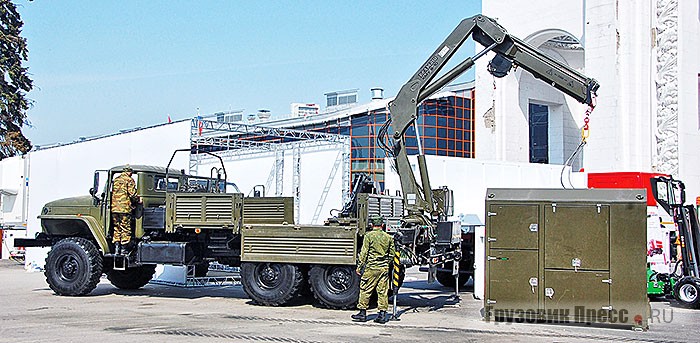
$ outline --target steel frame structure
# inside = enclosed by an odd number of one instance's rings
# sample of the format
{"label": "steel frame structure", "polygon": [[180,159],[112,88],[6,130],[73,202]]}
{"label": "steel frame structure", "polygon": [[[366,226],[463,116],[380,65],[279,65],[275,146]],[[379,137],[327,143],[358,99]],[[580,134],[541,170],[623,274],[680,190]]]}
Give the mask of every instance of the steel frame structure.
{"label": "steel frame structure", "polygon": [[[342,200],[344,204],[348,199],[350,188],[350,136],[299,130],[238,123],[228,123],[198,118],[193,118],[191,122],[190,145],[191,150],[189,164],[190,173],[196,174],[198,165],[215,157],[201,152],[205,150],[220,156],[225,161],[229,161],[264,154],[274,154],[276,162],[274,166],[275,192],[276,197],[282,195],[282,180],[285,151],[292,150],[293,164],[293,181],[292,190],[298,190],[301,176],[300,172],[300,153],[324,149],[331,147],[340,148],[340,159],[334,163],[340,162],[342,175]],[[300,191],[294,191],[295,215],[298,221]],[[250,138],[280,138],[287,141],[281,142],[257,141]]]}

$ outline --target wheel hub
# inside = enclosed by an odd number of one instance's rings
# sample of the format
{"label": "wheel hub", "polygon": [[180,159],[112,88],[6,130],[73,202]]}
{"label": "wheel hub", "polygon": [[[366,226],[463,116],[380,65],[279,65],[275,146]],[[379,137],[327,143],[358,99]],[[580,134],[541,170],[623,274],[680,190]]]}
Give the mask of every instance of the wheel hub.
{"label": "wheel hub", "polygon": [[680,287],[679,292],[679,298],[685,302],[690,303],[694,302],[697,299],[698,295],[697,288],[692,285],[689,284],[685,284]]}
{"label": "wheel hub", "polygon": [[330,272],[327,278],[329,288],[335,292],[343,292],[349,289],[350,285],[351,276],[346,268],[333,268]]}
{"label": "wheel hub", "polygon": [[266,263],[262,268],[261,266],[258,276],[259,285],[265,288],[272,288],[276,286],[278,282],[279,276],[279,271],[275,268]]}
{"label": "wheel hub", "polygon": [[79,266],[77,259],[73,256],[69,255],[67,256],[63,256],[58,262],[58,269],[59,275],[63,280],[68,281],[75,279],[78,273]]}

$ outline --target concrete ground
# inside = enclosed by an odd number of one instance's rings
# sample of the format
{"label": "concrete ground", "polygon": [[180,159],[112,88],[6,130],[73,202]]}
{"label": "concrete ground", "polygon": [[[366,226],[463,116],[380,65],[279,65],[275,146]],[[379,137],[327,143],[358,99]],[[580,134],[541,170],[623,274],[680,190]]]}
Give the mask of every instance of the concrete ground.
{"label": "concrete ground", "polygon": [[651,302],[652,312],[658,316],[650,320],[650,331],[638,332],[627,329],[588,326],[584,324],[557,324],[484,322],[481,318],[482,301],[474,300],[470,291],[462,292],[458,302],[449,290],[436,284],[428,285],[424,280],[425,274],[410,269],[398,300],[401,320],[384,324],[351,322],[350,317],[355,311],[328,310],[312,304],[308,301],[285,307],[265,307],[253,305],[240,286],[185,288],[150,284],[138,291],[120,291],[104,279],[88,297],[63,297],[54,295],[45,282],[43,273],[26,273],[22,266],[5,260],[0,263],[0,342],[218,342],[359,342],[374,341],[399,342],[535,341],[595,342],[600,341],[697,342],[700,325],[700,312],[676,307],[668,302]]}

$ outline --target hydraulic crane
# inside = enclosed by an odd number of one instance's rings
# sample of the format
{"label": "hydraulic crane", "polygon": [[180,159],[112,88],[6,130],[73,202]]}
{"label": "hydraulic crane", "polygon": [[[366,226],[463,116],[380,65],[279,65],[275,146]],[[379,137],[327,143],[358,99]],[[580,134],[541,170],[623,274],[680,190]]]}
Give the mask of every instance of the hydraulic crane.
{"label": "hydraulic crane", "polygon": [[[515,67],[521,67],[540,79],[582,103],[594,106],[595,93],[600,86],[597,81],[584,75],[570,67],[547,56],[518,38],[511,35],[493,19],[479,14],[463,20],[438,47],[411,78],[402,87],[396,97],[389,105],[389,118],[378,133],[378,143],[393,160],[393,166],[400,178],[406,213],[397,234],[402,244],[402,265],[427,264],[431,266],[431,279],[437,265],[461,259],[460,247],[455,237],[459,237],[456,226],[446,220],[453,212],[452,193],[445,187],[432,190],[418,129],[415,130],[418,143],[418,170],[420,174],[420,185],[413,173],[405,147],[406,131],[417,122],[419,104],[472,67],[476,60],[491,52],[496,53],[488,65],[488,71],[495,77],[504,77]],[[436,78],[446,64],[469,37],[484,46],[483,50]]]}

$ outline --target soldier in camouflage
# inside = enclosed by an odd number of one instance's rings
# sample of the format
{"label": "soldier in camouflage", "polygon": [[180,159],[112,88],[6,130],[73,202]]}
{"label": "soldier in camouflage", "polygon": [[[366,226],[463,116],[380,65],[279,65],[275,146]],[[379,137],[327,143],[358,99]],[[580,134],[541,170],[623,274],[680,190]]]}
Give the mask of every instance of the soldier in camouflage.
{"label": "soldier in camouflage", "polygon": [[135,182],[132,176],[133,169],[127,165],[123,169],[121,174],[113,181],[111,197],[111,213],[114,232],[112,241],[115,245],[115,254],[127,254],[130,248],[131,236],[131,226],[132,212],[136,204],[140,202],[140,198],[136,193],[136,187]]}
{"label": "soldier in camouflage", "polygon": [[355,320],[363,322],[367,320],[366,310],[369,304],[369,299],[372,293],[376,290],[378,298],[378,307],[379,313],[374,321],[380,323],[386,323],[388,320],[386,312],[388,308],[389,271],[391,262],[393,258],[395,250],[392,237],[383,230],[383,218],[380,216],[374,216],[370,219],[372,224],[372,230],[365,234],[358,262],[357,274],[361,276],[359,298],[357,307],[360,311],[351,317]]}

